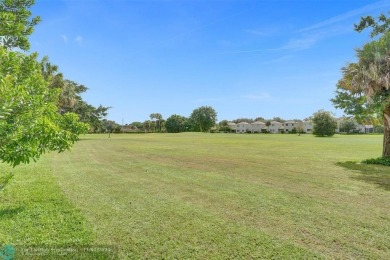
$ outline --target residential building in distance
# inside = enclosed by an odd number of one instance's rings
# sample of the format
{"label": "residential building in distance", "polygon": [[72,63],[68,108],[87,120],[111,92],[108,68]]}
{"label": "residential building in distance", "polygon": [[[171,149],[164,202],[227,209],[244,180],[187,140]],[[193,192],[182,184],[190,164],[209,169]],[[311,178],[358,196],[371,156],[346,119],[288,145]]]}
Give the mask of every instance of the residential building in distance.
{"label": "residential building in distance", "polygon": [[[300,131],[304,133],[312,133],[314,125],[311,120],[298,121],[294,121],[290,120],[283,123],[276,121],[271,121],[268,127],[264,122],[258,121],[252,123],[244,122],[236,123],[238,124],[232,122],[228,123],[229,129],[230,127],[231,132],[240,133],[290,133],[296,131],[296,132]],[[356,128],[352,131],[355,133],[370,133],[374,132],[374,125],[364,125],[356,124]],[[337,120],[338,124],[337,125],[336,133],[340,133],[340,128],[341,122],[343,118]]]}
{"label": "residential building in distance", "polygon": [[269,127],[268,126],[268,131],[271,133],[282,133],[284,132],[284,128],[283,123],[276,121],[271,121]]}

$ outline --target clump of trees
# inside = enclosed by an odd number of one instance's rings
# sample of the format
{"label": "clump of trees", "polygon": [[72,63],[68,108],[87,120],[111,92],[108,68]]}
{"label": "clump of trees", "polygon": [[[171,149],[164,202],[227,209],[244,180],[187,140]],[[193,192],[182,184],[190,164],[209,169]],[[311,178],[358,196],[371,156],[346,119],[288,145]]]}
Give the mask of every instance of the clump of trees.
{"label": "clump of trees", "polygon": [[194,131],[208,132],[216,126],[217,112],[211,107],[207,106],[203,106],[193,110],[193,111],[189,117],[187,117],[180,115],[174,114],[168,117],[165,121],[160,113],[153,113],[149,115],[150,119],[143,122],[134,122],[130,124],[123,126],[122,129],[125,132],[163,132],[174,133]]}

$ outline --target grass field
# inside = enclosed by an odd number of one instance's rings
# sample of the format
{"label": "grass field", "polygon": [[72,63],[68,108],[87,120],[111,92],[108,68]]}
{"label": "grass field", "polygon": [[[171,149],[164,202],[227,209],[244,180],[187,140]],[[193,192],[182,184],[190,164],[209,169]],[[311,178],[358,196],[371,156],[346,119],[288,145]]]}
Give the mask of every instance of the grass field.
{"label": "grass field", "polygon": [[2,165],[1,172],[14,172],[14,177],[0,193],[0,244],[11,244],[17,246],[35,245],[60,246],[111,245],[118,250],[119,258],[223,258],[355,258],[390,259],[390,167],[358,164],[350,162],[381,156],[382,137],[373,135],[347,136],[338,135],[332,138],[316,138],[310,135],[253,135],[184,133],[180,134],[112,135],[87,135],[69,153],[47,155],[38,163],[13,169]]}

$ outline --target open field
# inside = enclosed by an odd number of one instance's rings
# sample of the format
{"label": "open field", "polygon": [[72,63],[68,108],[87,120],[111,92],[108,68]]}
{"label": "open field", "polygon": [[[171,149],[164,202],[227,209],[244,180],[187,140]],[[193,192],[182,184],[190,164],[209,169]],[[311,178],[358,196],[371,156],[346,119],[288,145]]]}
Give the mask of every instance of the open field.
{"label": "open field", "polygon": [[90,135],[83,137],[70,153],[47,155],[38,163],[13,169],[1,165],[1,171],[15,172],[15,176],[0,194],[0,244],[31,245],[112,245],[118,248],[120,258],[316,258],[371,258],[390,259],[390,167],[355,164],[349,162],[380,156],[382,137],[374,135],[348,136],[336,136],[332,138],[316,138],[310,135],[259,135],[213,134],[184,133],[180,134],[114,135]]}

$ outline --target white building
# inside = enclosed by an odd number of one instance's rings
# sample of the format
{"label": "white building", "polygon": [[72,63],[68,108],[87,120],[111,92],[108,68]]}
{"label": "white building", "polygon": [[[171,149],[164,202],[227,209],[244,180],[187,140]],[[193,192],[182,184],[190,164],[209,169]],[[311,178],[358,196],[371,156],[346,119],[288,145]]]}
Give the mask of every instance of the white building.
{"label": "white building", "polygon": [[251,128],[251,132],[254,133],[260,133],[266,131],[267,128],[265,123],[260,121],[255,121],[257,122],[254,122],[250,124]]}
{"label": "white building", "polygon": [[306,133],[312,133],[313,129],[313,122],[309,120],[305,121],[303,121],[303,131]]}
{"label": "white building", "polygon": [[271,123],[269,127],[268,128],[270,133],[280,133],[284,132],[284,130],[283,123],[282,123],[275,121],[271,121]]}
{"label": "white building", "polygon": [[288,133],[292,131],[293,129],[297,130],[298,123],[294,121],[285,121],[287,122],[283,123],[284,128],[284,132]]}
{"label": "white building", "polygon": [[241,122],[237,124],[236,127],[236,133],[246,133],[247,131],[251,131],[251,128],[249,123],[245,122]]}

